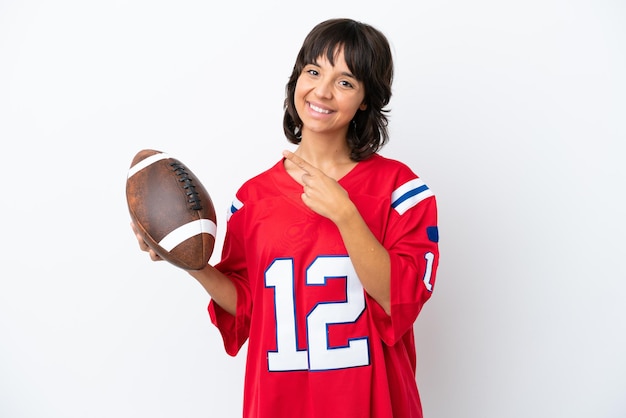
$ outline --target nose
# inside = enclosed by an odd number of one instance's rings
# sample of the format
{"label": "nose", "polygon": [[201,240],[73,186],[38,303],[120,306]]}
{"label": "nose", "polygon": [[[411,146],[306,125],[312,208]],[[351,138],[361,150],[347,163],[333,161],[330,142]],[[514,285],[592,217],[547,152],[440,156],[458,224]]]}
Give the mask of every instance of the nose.
{"label": "nose", "polygon": [[315,89],[315,94],[319,97],[328,99],[332,97],[332,80],[328,79],[320,79]]}

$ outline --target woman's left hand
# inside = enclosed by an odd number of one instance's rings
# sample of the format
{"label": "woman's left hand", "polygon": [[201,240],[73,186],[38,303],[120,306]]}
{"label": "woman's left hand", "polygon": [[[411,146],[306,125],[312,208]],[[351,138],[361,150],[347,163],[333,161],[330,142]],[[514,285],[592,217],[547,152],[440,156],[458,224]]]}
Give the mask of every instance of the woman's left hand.
{"label": "woman's left hand", "polygon": [[350,199],[345,189],[334,179],[327,175],[322,171],[295,154],[289,151],[284,151],[283,156],[304,172],[301,177],[301,183],[303,186],[303,192],[301,197],[306,206],[318,214],[327,218],[336,223],[341,221],[345,216],[349,216],[355,208]]}

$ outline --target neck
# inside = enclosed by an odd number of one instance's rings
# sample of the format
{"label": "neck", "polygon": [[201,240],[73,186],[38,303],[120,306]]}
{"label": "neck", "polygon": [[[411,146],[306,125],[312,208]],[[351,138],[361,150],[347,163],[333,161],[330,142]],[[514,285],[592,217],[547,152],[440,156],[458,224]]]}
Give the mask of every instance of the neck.
{"label": "neck", "polygon": [[328,134],[324,135],[306,130],[303,131],[302,139],[296,153],[313,165],[317,164],[334,163],[344,163],[350,160],[350,150],[347,143],[345,132],[337,133],[333,135]]}

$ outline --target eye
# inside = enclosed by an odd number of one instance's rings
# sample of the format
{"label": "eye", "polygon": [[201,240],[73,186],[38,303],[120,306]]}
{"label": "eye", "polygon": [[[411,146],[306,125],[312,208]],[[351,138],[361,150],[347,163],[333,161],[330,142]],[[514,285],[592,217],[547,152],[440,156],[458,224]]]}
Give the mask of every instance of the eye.
{"label": "eye", "polygon": [[314,77],[319,75],[319,70],[316,66],[312,64],[308,64],[303,67],[301,74],[306,74]]}
{"label": "eye", "polygon": [[354,88],[354,86],[350,81],[344,80],[342,80],[338,83],[342,86],[348,88]]}

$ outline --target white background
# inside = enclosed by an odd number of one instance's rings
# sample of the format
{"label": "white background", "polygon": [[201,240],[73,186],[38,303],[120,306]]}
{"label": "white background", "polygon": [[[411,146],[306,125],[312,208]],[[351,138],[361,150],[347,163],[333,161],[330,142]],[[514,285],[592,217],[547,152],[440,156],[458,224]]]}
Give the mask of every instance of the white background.
{"label": "white background", "polygon": [[164,150],[186,163],[210,191],[218,213],[218,243],[212,262],[218,257],[225,226],[225,212],[238,185],[275,162],[289,145],[281,133],[284,86],[303,38],[316,23],[330,17],[352,17],[373,24],[389,36],[397,60],[391,122],[392,140],[382,154],[408,163],[437,194],[440,208],[441,262],[435,293],[417,321],[418,379],[426,418],[626,417],[626,206],[624,195],[626,176],[626,7],[622,1],[422,1],[212,2],[195,0],[159,1],[0,0],[0,123],[2,186],[0,233],[0,416],[10,418],[240,417],[244,356],[228,357],[205,309],[209,298],[192,278],[165,263],[153,263],[140,251],[130,230],[125,198],[125,176],[134,153],[145,148]]}

